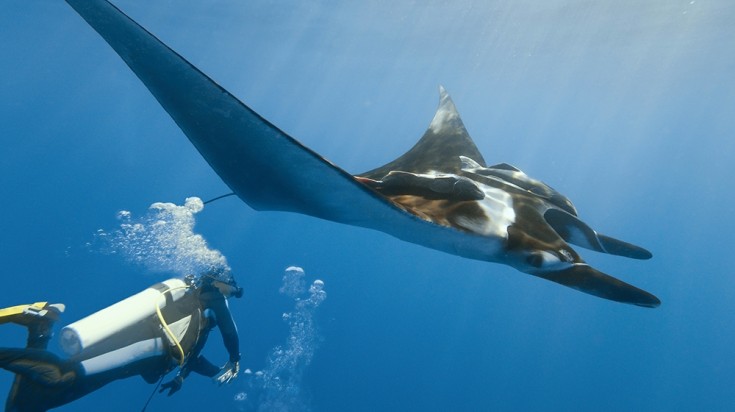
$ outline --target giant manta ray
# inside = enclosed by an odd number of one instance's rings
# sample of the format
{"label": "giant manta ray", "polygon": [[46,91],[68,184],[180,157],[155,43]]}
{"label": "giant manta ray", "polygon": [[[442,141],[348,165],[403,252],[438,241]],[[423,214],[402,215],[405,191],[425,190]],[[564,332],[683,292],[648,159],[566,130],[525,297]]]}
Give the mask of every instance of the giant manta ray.
{"label": "giant manta ray", "polygon": [[547,185],[504,163],[488,166],[467,132],[451,99],[442,87],[439,108],[427,131],[415,146],[397,159],[381,167],[353,176],[306,147],[260,116],[106,0],[66,0],[105,39],[142,81],[215,171],[239,198],[256,210],[296,212],[332,221],[381,231],[405,241],[467,258],[507,264],[521,271],[606,299],[648,307],[656,307],[661,303],[655,296],[590,267],[568,243],[596,251],[638,259],[649,259],[652,255],[645,249],[598,233],[580,220],[571,201]]}

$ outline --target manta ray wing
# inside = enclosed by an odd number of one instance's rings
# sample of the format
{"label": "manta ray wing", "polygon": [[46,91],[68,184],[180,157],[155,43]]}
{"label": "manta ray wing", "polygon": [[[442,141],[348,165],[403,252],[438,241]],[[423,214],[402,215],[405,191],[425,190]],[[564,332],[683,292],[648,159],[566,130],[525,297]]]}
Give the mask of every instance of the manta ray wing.
{"label": "manta ray wing", "polygon": [[406,216],[389,202],[358,182],[349,174],[335,166],[264,119],[107,1],[101,0],[68,0],[69,4],[103,37],[140,79],[169,114],[215,171],[240,198],[256,210],[272,210],[296,212],[353,225],[373,227],[381,220],[404,221]]}
{"label": "manta ray wing", "polygon": [[300,213],[336,222],[378,230],[403,240],[452,254],[481,259],[463,250],[474,244],[488,240],[446,227],[438,226],[409,213],[288,135],[260,116],[106,0],[66,0],[107,42],[122,58],[169,114],[222,180],[246,203],[256,210],[285,211]]}

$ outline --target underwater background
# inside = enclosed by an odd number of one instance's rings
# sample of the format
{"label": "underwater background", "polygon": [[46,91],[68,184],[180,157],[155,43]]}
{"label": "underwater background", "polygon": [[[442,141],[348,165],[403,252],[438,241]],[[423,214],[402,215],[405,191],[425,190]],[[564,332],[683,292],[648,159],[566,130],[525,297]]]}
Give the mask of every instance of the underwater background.
{"label": "underwater background", "polygon": [[[229,302],[240,332],[243,367],[252,371],[225,388],[193,374],[175,396],[154,395],[147,411],[200,410],[426,411],[595,410],[726,411],[735,408],[735,278],[732,273],[735,239],[735,25],[735,3],[728,1],[364,1],[117,1],[113,3],[272,123],[347,171],[358,174],[394,159],[412,146],[428,126],[438,102],[438,85],[446,86],[487,164],[507,162],[554,187],[574,202],[582,219],[598,231],[645,247],[653,252],[653,260],[636,261],[580,250],[591,265],[659,296],[662,306],[648,309],[606,301],[519,272],[507,266],[469,260],[409,244],[381,233],[288,213],[256,212],[234,197],[219,200],[190,216],[193,231],[225,256],[246,296]],[[3,264],[0,307],[45,300],[67,304],[59,328],[178,273],[176,268],[148,264],[99,239],[121,230],[120,210],[136,222],[150,218],[155,201],[184,205],[188,197],[208,199],[230,192],[136,77],[100,37],[63,1],[5,1],[0,9],[0,69],[0,260]],[[113,383],[59,410],[140,411],[154,387],[138,377]],[[12,324],[0,326],[0,346],[24,346],[25,330]],[[282,293],[289,265],[305,269],[304,288],[295,294]],[[204,352],[214,363],[223,364],[227,355],[215,330]],[[327,298],[305,308],[309,285],[320,279]],[[0,391],[9,389],[13,375],[0,370]],[[154,240],[139,253],[151,255],[162,245]],[[61,354],[57,338],[49,349]]]}

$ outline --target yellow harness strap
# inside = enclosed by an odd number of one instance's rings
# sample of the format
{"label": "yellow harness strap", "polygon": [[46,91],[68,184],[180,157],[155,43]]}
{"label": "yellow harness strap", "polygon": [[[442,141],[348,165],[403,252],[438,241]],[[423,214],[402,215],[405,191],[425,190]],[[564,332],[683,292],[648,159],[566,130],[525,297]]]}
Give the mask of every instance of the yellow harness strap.
{"label": "yellow harness strap", "polygon": [[[161,325],[169,337],[171,341],[175,343],[180,355],[179,363],[179,367],[183,367],[185,359],[185,354],[183,349],[179,341],[170,328],[168,324],[165,320],[160,309],[160,305],[156,301],[156,312],[160,321]],[[183,289],[188,289],[190,286],[183,286],[175,288],[169,289],[160,293],[163,295],[174,290]]]}

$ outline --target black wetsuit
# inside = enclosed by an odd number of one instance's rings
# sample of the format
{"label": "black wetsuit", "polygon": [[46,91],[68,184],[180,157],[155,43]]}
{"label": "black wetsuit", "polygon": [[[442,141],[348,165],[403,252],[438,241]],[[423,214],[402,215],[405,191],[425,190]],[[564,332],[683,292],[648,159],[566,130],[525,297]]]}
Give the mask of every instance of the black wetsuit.
{"label": "black wetsuit", "polygon": [[[80,358],[63,359],[46,349],[51,336],[53,321],[42,318],[28,326],[28,340],[26,348],[0,348],[0,367],[16,374],[15,378],[6,402],[6,412],[40,412],[66,404],[86,395],[115,380],[140,375],[149,383],[153,383],[177,365],[180,356],[173,349],[170,353],[143,359],[92,375],[86,375]],[[237,330],[224,296],[213,286],[206,284],[199,288],[187,291],[187,296],[171,305],[171,309],[189,311],[193,314],[198,312],[200,321],[191,326],[180,343],[186,355],[185,361],[178,375],[184,378],[192,371],[212,378],[221,370],[200,354],[206,342],[209,332],[218,325],[231,362],[238,362],[240,358]]]}
{"label": "black wetsuit", "polygon": [[198,339],[179,374],[185,378],[191,372],[195,372],[205,376],[212,377],[216,375],[221,369],[214,365],[201,355],[200,353],[206,343],[209,332],[214,326],[219,326],[225,347],[229,355],[229,361],[234,363],[240,361],[239,342],[239,338],[236,326],[229,310],[225,297],[214,287],[210,285],[203,285],[199,291],[199,301],[204,312],[208,310],[212,311],[214,318],[204,316],[207,321],[205,326],[199,335]]}

